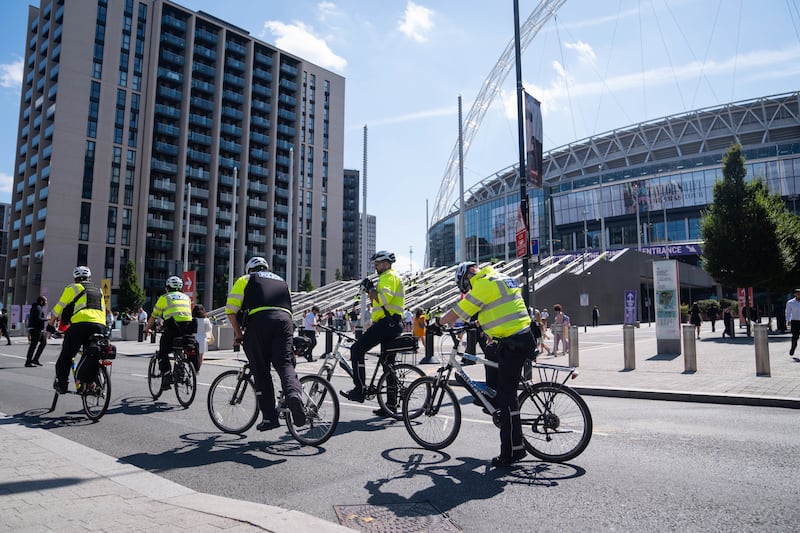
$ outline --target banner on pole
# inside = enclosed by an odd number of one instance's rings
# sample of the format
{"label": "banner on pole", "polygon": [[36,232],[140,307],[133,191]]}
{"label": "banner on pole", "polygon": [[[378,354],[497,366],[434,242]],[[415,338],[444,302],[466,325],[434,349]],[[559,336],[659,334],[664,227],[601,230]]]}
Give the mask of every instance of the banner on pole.
{"label": "banner on pole", "polygon": [[525,94],[526,149],[527,155],[526,169],[527,177],[533,187],[542,188],[543,160],[543,129],[541,109],[541,103],[525,91]]}

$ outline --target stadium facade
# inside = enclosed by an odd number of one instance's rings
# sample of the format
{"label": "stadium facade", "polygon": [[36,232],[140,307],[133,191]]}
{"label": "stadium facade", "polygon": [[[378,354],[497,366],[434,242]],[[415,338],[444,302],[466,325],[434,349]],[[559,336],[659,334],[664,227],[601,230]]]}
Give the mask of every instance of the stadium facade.
{"label": "stadium facade", "polygon": [[[713,201],[712,186],[721,176],[722,157],[732,144],[741,143],[746,160],[747,180],[763,179],[772,193],[779,193],[795,214],[800,193],[800,91],[695,110],[614,130],[554,149],[544,155],[544,188],[529,190],[532,239],[538,239],[540,255],[549,256],[584,251],[595,252],[627,248],[697,263],[701,244],[700,225],[701,212]],[[519,184],[516,165],[496,172],[465,192],[467,258],[471,260],[512,259],[516,257],[515,233],[518,228]],[[460,258],[458,227],[458,201],[446,216],[433,223],[428,233],[429,266],[453,265]]]}

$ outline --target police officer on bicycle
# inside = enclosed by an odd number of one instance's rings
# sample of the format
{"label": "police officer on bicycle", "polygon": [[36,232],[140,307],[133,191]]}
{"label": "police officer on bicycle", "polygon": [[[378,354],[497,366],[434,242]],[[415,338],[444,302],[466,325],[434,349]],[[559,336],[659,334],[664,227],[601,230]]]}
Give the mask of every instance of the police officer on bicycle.
{"label": "police officer on bicycle", "polygon": [[[65,333],[60,354],[55,364],[56,376],[54,388],[60,395],[68,391],[68,377],[73,358],[94,333],[104,334],[106,315],[104,298],[101,289],[91,283],[91,270],[86,266],[77,266],[73,272],[74,283],[67,285],[52,310],[46,330],[50,334],[55,333],[55,320],[61,317],[63,322],[71,324]],[[99,361],[82,360],[78,364],[76,378],[92,379]],[[70,318],[65,316],[71,312]]]}
{"label": "police officer on bicycle", "polygon": [[531,331],[531,320],[522,296],[522,291],[515,279],[500,274],[489,265],[479,270],[475,262],[462,262],[455,271],[455,281],[461,292],[467,294],[439,320],[443,324],[451,324],[460,319],[467,322],[475,314],[484,333],[496,344],[495,353],[498,361],[497,394],[494,402],[500,413],[500,436],[501,446],[500,455],[492,459],[492,466],[509,466],[525,457],[517,392],[521,377],[522,368],[526,358],[535,357],[536,342]]}
{"label": "police officer on bicycle", "polygon": [[[226,314],[234,330],[234,344],[238,346],[243,343],[254,379],[258,403],[263,419],[256,429],[263,431],[280,427],[273,384],[270,373],[270,365],[274,366],[279,376],[294,425],[303,426],[306,422],[302,398],[302,390],[295,369],[295,361],[292,343],[294,328],[291,297],[287,283],[280,277],[270,271],[267,261],[262,257],[252,257],[246,265],[246,274],[235,281],[226,302]],[[241,310],[244,324],[236,316]]]}
{"label": "police officer on bicycle", "polygon": [[179,276],[170,276],[166,281],[165,288],[166,292],[158,298],[151,314],[146,323],[143,334],[147,336],[156,319],[161,318],[164,323],[158,354],[159,367],[162,375],[161,389],[165,391],[170,389],[172,382],[172,375],[169,357],[173,347],[174,338],[192,334],[196,331],[196,324],[193,319],[192,310],[192,303],[190,297],[182,292],[183,282]]}
{"label": "police officer on bicycle", "polygon": [[[371,259],[379,276],[377,287],[368,277],[362,281],[361,288],[368,293],[372,304],[372,324],[351,347],[351,360],[353,368],[353,376],[354,388],[349,391],[340,391],[341,395],[352,401],[364,403],[366,390],[366,375],[364,359],[366,352],[380,343],[394,339],[402,333],[404,326],[405,291],[402,280],[392,266],[396,259],[395,254],[383,250],[375,253]],[[390,389],[386,407],[396,407],[397,398],[392,398]],[[377,408],[373,413],[380,416],[390,415]],[[385,365],[388,360],[380,362]]]}

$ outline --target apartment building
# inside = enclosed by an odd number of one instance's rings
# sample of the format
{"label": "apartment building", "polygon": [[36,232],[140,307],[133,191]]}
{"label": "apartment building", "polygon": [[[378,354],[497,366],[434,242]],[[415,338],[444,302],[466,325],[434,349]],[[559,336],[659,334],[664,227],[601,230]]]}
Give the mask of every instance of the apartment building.
{"label": "apartment building", "polygon": [[316,287],[332,280],[342,261],[344,78],[251,36],[247,31],[204,12],[195,12],[166,0],[42,0],[39,7],[29,7],[18,137],[8,240],[6,303],[26,304],[41,294],[57,294],[69,280],[75,265],[89,265],[96,281],[107,277],[116,289],[122,265],[132,258],[149,299],[162,292],[165,278],[189,269],[196,272],[195,299],[208,306],[228,289],[229,263],[238,277],[250,255],[265,255],[276,273],[292,279],[294,289],[308,270]]}

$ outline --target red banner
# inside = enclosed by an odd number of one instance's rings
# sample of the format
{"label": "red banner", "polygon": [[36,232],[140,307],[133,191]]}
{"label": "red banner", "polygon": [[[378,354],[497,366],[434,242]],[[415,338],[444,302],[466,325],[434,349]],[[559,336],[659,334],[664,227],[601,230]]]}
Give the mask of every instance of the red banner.
{"label": "red banner", "polygon": [[524,228],[517,231],[515,236],[516,246],[516,254],[517,258],[525,257],[528,253],[528,241],[527,232]]}

